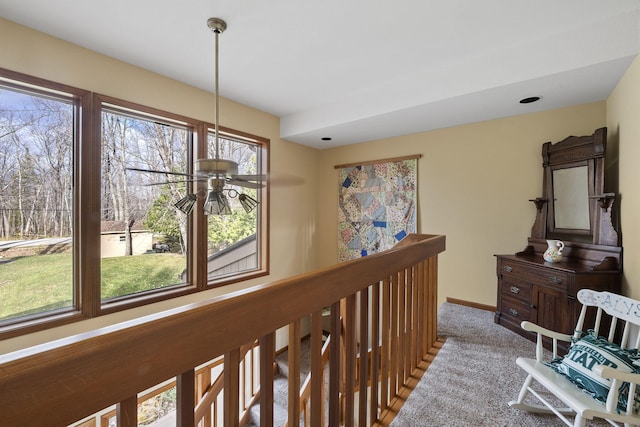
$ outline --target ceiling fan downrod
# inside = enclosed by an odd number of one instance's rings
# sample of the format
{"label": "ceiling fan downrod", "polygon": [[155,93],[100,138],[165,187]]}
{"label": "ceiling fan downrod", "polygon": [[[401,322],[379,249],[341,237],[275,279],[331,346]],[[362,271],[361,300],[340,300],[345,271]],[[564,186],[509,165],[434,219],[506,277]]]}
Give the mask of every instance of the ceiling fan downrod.
{"label": "ceiling fan downrod", "polygon": [[215,36],[215,112],[214,135],[216,155],[216,159],[220,159],[219,150],[219,134],[218,130],[219,122],[219,69],[218,65],[219,61],[218,59],[219,45],[218,41],[219,35],[226,30],[227,26],[226,22],[222,19],[213,17],[208,19],[207,22],[208,27],[214,32]]}

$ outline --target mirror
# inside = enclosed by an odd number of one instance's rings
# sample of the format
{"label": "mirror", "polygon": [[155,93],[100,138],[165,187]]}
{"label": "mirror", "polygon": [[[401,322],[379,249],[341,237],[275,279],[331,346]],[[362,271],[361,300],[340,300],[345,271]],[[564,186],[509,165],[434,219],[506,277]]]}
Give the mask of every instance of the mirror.
{"label": "mirror", "polygon": [[552,177],[553,182],[554,224],[556,229],[585,230],[590,230],[589,194],[588,183],[588,166],[575,167],[553,170]]}
{"label": "mirror", "polygon": [[537,216],[530,236],[535,239],[556,239],[601,245],[619,246],[618,234],[612,224],[611,207],[615,198],[614,193],[604,193],[604,161],[606,138],[606,128],[599,128],[591,135],[577,137],[571,136],[554,144],[550,142],[544,143],[542,147],[542,155],[544,171],[543,178],[543,196],[532,200],[537,208]]}

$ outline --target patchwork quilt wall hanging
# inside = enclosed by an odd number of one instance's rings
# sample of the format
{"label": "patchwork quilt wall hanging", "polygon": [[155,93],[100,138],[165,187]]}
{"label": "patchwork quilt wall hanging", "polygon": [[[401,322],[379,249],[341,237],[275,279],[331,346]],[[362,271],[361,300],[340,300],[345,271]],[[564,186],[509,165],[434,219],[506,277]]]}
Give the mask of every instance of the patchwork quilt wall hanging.
{"label": "patchwork quilt wall hanging", "polygon": [[341,168],[339,175],[340,186],[338,208],[338,253],[340,262],[368,255],[389,249],[408,234],[416,232],[417,200],[417,158],[366,163]]}

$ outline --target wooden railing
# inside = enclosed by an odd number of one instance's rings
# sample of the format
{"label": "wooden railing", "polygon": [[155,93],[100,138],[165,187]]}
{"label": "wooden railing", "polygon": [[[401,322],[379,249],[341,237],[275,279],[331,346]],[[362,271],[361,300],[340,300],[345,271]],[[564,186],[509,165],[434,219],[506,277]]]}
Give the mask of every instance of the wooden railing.
{"label": "wooden railing", "polygon": [[[445,236],[410,235],[391,250],[271,283],[262,285],[131,321],[0,356],[0,426],[65,426],[116,403],[118,426],[137,426],[137,394],[175,376],[177,400],[176,422],[177,426],[193,426],[196,422],[195,409],[197,384],[195,368],[219,356],[224,355],[223,394],[223,422],[225,426],[240,425],[240,367],[242,346],[257,339],[260,345],[259,380],[260,425],[273,426],[273,386],[276,330],[289,324],[289,420],[300,420],[300,349],[301,319],[311,316],[310,426],[373,425],[389,410],[413,372],[436,342],[437,274],[437,257],[445,248]],[[323,310],[330,306],[329,320],[331,340],[326,385],[322,357]]]}

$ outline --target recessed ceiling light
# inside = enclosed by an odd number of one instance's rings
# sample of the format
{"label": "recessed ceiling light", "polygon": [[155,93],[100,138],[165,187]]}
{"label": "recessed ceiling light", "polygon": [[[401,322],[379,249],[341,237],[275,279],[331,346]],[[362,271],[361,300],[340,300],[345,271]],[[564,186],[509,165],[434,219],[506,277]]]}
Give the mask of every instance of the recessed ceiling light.
{"label": "recessed ceiling light", "polygon": [[534,97],[529,97],[521,99],[519,102],[522,104],[526,104],[535,102],[541,99],[541,97],[537,96],[532,96]]}
{"label": "recessed ceiling light", "polygon": [[330,141],[333,139],[330,137],[322,137],[321,140],[324,141]]}

